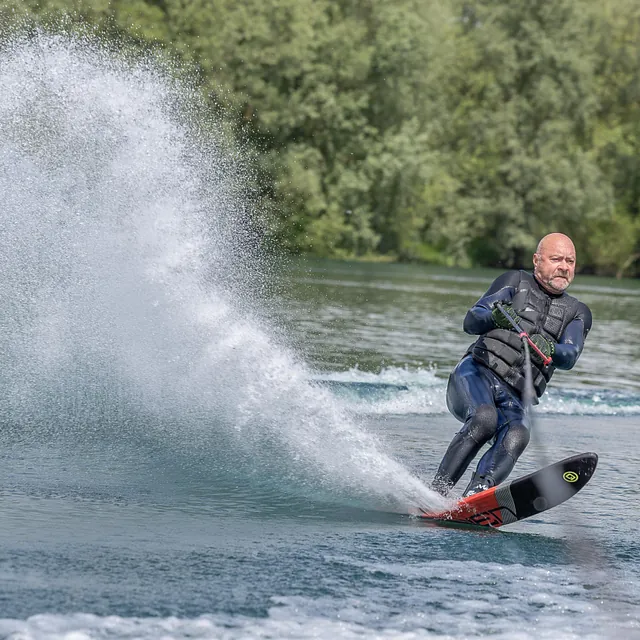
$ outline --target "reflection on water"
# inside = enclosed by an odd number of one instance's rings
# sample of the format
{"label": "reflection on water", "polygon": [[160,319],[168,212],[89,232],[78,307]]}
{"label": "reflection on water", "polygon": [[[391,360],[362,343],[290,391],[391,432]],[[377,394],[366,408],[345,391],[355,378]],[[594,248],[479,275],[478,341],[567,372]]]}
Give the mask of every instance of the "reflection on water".
{"label": "reflection on water", "polygon": [[[379,372],[383,367],[435,368],[437,377],[446,377],[473,339],[462,331],[462,321],[467,310],[484,292],[501,271],[491,270],[465,271],[426,266],[353,263],[322,261],[299,261],[290,276],[291,286],[283,308],[287,308],[287,326],[311,361],[322,372],[344,371],[356,367],[365,372]],[[590,306],[594,319],[593,327],[580,360],[572,372],[556,371],[551,389],[587,388],[594,386],[610,389],[640,389],[640,283],[579,275],[569,291]]]}

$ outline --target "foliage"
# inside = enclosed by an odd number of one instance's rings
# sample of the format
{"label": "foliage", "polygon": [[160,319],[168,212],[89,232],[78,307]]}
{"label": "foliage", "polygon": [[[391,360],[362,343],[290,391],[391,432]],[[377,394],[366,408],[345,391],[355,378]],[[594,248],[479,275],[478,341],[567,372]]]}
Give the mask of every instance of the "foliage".
{"label": "foliage", "polygon": [[68,25],[91,25],[117,42],[143,49],[151,48],[179,59],[184,69],[196,73],[209,105],[238,140],[253,147],[259,184],[250,186],[264,214],[265,231],[289,251],[339,257],[385,256],[397,259],[464,265],[525,266],[540,235],[561,230],[575,237],[581,267],[604,273],[634,273],[640,250],[640,13],[636,0],[453,0],[447,3],[436,0],[233,0],[0,0],[0,21],[6,25],[51,21],[64,14]]}

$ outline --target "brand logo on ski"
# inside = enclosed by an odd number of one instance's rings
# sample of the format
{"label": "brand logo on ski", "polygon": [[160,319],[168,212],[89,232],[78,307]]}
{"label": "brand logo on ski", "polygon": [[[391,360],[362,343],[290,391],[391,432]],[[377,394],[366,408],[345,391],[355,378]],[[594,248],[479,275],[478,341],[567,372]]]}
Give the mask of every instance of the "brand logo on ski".
{"label": "brand logo on ski", "polygon": [[482,526],[498,527],[503,525],[503,521],[500,508],[499,508],[473,515],[467,519],[470,523]]}

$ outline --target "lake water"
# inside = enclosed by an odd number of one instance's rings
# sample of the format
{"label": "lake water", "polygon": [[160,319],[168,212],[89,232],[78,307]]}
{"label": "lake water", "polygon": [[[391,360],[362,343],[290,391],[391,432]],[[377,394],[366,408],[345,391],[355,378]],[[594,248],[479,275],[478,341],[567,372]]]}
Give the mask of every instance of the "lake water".
{"label": "lake water", "polygon": [[[218,438],[220,429],[238,426],[212,414],[210,430],[198,415],[190,430],[188,412],[163,424],[158,417],[135,423],[133,413],[116,420],[61,427],[53,414],[48,421],[8,425],[2,432],[0,527],[0,632],[5,638],[48,638],[435,637],[576,638],[631,637],[640,630],[637,477],[638,361],[633,359],[638,291],[634,284],[578,279],[573,290],[592,306],[596,321],[577,371],[558,374],[536,420],[537,436],[516,467],[517,475],[579,451],[597,451],[601,461],[592,482],[569,503],[498,533],[436,528],[387,512],[379,477],[367,486],[365,452],[376,474],[391,462],[429,479],[458,424],[444,410],[445,375],[469,341],[459,328],[464,313],[494,276],[416,267],[319,262],[291,266],[289,291],[274,304],[273,320],[304,355],[308,371],[296,362],[278,373],[299,379],[285,391],[303,393],[308,406],[298,414],[299,402],[273,389],[254,398],[255,405],[275,402],[281,414],[282,434],[270,423],[259,439],[260,413],[255,414],[251,443]],[[622,335],[630,342],[617,379],[618,359],[611,361]],[[251,365],[260,379],[260,368],[274,369],[258,357]],[[310,472],[298,469],[296,456],[306,459]],[[608,362],[598,385],[599,362]],[[403,494],[402,481],[393,486],[394,495]],[[308,453],[309,439],[320,453]],[[271,422],[274,407],[265,406]],[[211,370],[211,385],[220,383]],[[285,353],[275,346],[272,357]]]}
{"label": "lake water", "polygon": [[446,375],[470,343],[461,329],[463,315],[499,272],[322,261],[258,262],[259,256],[244,256],[243,211],[227,182],[230,168],[211,151],[202,151],[176,119],[172,86],[146,66],[133,69],[88,43],[42,36],[4,46],[0,71],[0,354],[0,637],[16,639],[155,638],[625,638],[640,637],[640,544],[637,537],[640,392],[639,283],[579,277],[570,290],[593,309],[594,327],[575,371],[557,373],[536,413],[534,439],[513,472],[520,475],[577,452],[596,451],[601,458],[594,479],[570,502],[500,532],[433,527],[404,515],[414,506],[438,507],[444,503],[427,485],[458,424],[445,410]]}

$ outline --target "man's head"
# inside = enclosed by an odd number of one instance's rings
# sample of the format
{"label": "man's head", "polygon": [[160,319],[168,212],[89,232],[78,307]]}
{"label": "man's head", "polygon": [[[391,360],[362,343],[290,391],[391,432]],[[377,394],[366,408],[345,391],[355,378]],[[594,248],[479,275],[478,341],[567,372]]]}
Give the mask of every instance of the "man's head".
{"label": "man's head", "polygon": [[560,233],[551,233],[542,238],[539,243],[536,252],[533,256],[534,276],[547,291],[554,294],[560,294],[570,285],[574,278],[576,259],[575,247],[569,237]]}

